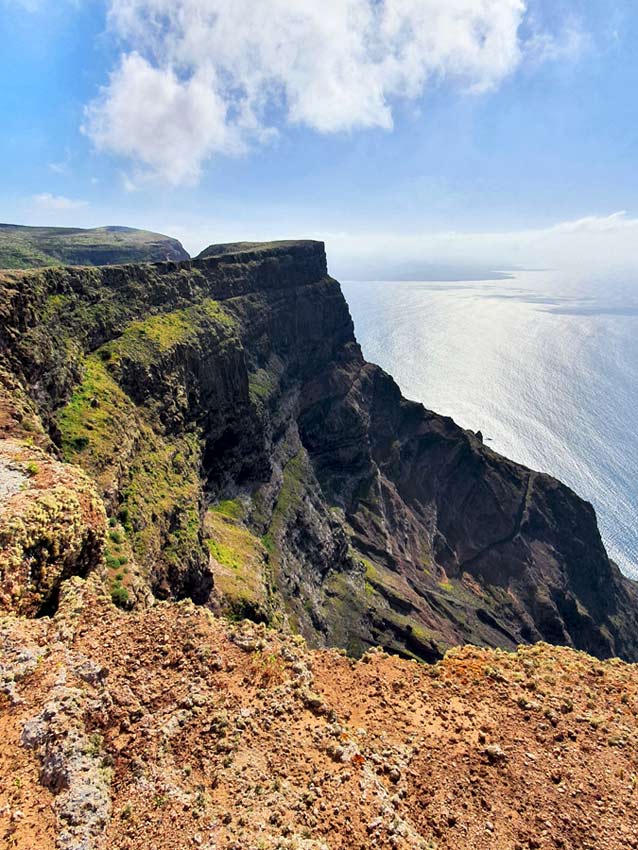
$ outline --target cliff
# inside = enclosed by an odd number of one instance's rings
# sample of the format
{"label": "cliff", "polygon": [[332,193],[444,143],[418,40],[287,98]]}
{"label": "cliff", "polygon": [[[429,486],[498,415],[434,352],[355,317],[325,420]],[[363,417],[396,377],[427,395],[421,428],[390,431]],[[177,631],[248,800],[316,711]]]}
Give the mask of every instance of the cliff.
{"label": "cliff", "polygon": [[89,229],[50,227],[33,227],[5,224],[0,224],[0,268],[28,268],[57,265],[101,265],[169,260],[187,260],[189,256],[177,240],[157,233],[126,227],[111,226]]}
{"label": "cliff", "polygon": [[257,245],[215,246],[195,261],[88,269],[58,268],[4,274],[0,282],[0,438],[29,442],[85,470],[99,492],[109,517],[105,556],[95,556],[95,568],[103,564],[113,599],[123,607],[145,606],[155,598],[188,598],[235,617],[247,616],[303,634],[313,646],[338,645],[357,655],[376,643],[405,656],[435,661],[450,646],[465,643],[507,648],[540,640],[577,647],[600,657],[638,658],[638,592],[606,556],[592,508],[558,481],[503,459],[451,421],[402,398],[391,377],[363,359],[339,284],[328,276],[323,245],[312,241]]}

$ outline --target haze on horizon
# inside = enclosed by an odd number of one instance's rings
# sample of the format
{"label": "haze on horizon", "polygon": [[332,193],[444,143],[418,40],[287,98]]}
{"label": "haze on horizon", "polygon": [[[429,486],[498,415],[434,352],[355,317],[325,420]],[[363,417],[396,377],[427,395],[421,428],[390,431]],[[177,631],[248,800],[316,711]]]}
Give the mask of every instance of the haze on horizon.
{"label": "haze on horizon", "polygon": [[306,237],[326,240],[333,273],[346,277],[387,276],[441,270],[439,274],[483,274],[492,269],[566,265],[633,266],[638,229],[636,107],[638,12],[629,0],[331,0],[320,5],[308,0],[237,0],[232,4],[211,0],[0,0],[3,135],[0,221],[26,224],[82,226],[121,224],[160,231],[178,237],[192,254],[211,242]]}

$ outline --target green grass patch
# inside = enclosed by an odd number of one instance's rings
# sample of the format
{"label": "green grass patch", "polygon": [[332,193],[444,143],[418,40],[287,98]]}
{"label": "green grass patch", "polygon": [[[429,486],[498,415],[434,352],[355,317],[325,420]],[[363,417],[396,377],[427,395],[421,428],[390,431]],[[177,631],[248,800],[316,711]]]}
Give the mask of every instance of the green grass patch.
{"label": "green grass patch", "polygon": [[226,613],[232,616],[240,613],[260,619],[269,619],[268,571],[264,548],[258,537],[232,517],[225,515],[211,508],[207,513],[205,522],[206,544],[213,559],[212,563],[216,590],[221,599]]}
{"label": "green grass patch", "polygon": [[[126,443],[135,424],[136,417],[133,403],[112,377],[99,357],[91,356],[85,359],[83,377],[67,404],[58,414],[57,422],[62,438],[62,448],[65,460],[79,462],[97,474],[108,466]],[[78,455],[84,456],[79,460]]]}
{"label": "green grass patch", "polygon": [[278,379],[276,375],[265,369],[261,368],[249,375],[249,392],[252,400],[263,403],[269,399],[275,391],[278,385]]}
{"label": "green grass patch", "polygon": [[273,524],[286,517],[298,503],[304,493],[307,474],[305,451],[301,450],[298,454],[289,460],[284,469],[282,486],[273,513]]}
{"label": "green grass patch", "polygon": [[179,345],[196,344],[199,337],[204,330],[213,329],[227,336],[235,329],[235,321],[219,303],[211,299],[206,299],[200,303],[188,308],[150,316],[143,320],[131,322],[118,338],[106,344],[97,352],[102,361],[117,365],[123,358],[146,364],[156,362],[161,355]]}
{"label": "green grass patch", "polygon": [[245,512],[244,506],[240,499],[235,499],[231,500],[222,500],[215,505],[211,506],[210,510],[221,515],[232,519],[239,520],[243,519]]}
{"label": "green grass patch", "polygon": [[201,520],[199,507],[201,498],[199,473],[201,446],[196,435],[191,434],[169,441],[149,434],[149,442],[131,463],[129,482],[122,488],[122,496],[128,511],[129,524],[134,531],[135,548],[145,554],[147,558],[161,556],[165,561],[178,565],[182,562],[187,562],[200,547]]}
{"label": "green grass patch", "polygon": [[[154,559],[175,563],[189,560],[197,549],[201,550],[201,526],[199,509],[201,494],[199,473],[201,450],[199,438],[193,433],[171,440],[158,435],[144,419],[142,413],[119,386],[100,357],[94,355],[86,358],[84,376],[68,403],[58,414],[58,424],[62,437],[62,446],[65,459],[80,464],[95,477],[103,492],[118,488],[122,504],[117,515],[128,534],[134,551],[141,561],[149,563]],[[124,478],[120,477],[122,452],[132,451]],[[113,527],[109,534],[112,544],[124,541],[123,531]]]}

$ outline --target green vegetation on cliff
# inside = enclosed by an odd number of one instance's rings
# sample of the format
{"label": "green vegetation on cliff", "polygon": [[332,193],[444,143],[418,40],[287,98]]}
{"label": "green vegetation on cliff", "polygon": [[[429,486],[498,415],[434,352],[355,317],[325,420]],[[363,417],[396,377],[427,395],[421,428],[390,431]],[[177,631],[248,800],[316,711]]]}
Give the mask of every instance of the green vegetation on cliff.
{"label": "green vegetation on cliff", "polygon": [[205,523],[206,542],[212,558],[215,595],[223,612],[233,617],[248,617],[259,620],[270,621],[271,615],[269,592],[270,571],[268,567],[265,548],[259,538],[240,522],[235,502],[225,502],[208,510]]}
{"label": "green vegetation on cliff", "polygon": [[57,421],[61,436],[63,454],[66,460],[79,463],[89,469],[99,480],[121,452],[137,420],[135,408],[131,401],[108,372],[105,364],[99,356],[91,355],[84,362],[84,375],[68,402],[58,414]]}
{"label": "green vegetation on cliff", "polygon": [[98,353],[105,360],[119,363],[124,358],[144,365],[157,363],[161,356],[178,345],[196,345],[199,336],[206,330],[221,331],[225,334],[232,331],[235,326],[234,319],[213,299],[205,299],[200,303],[185,309],[152,315],[142,320],[131,322],[120,336],[100,349]]}
{"label": "green vegetation on cliff", "polygon": [[305,451],[301,450],[288,461],[283,470],[283,480],[273,512],[268,530],[263,539],[264,545],[270,554],[276,566],[278,562],[282,535],[285,531],[291,513],[304,494],[304,483],[307,473],[307,460]]}
{"label": "green vegetation on cliff", "polygon": [[188,563],[203,563],[205,559],[201,524],[202,502],[201,462],[202,439],[197,429],[171,435],[163,432],[162,413],[167,407],[156,399],[149,399],[149,406],[135,403],[121,383],[122,369],[128,365],[141,375],[152,365],[165,378],[161,363],[165,357],[174,369],[174,352],[177,347],[196,350],[203,339],[222,340],[233,335],[234,321],[215,301],[207,300],[183,310],[153,315],[128,325],[123,333],[85,358],[82,364],[82,377],[68,401],[56,415],[65,459],[81,465],[93,475],[105,496],[111,514],[120,516],[137,560],[150,572],[160,574],[160,565],[170,572],[178,572]]}
{"label": "green vegetation on cliff", "polygon": [[57,417],[65,459],[80,465],[92,474],[109,502],[111,513],[118,512],[131,541],[136,557],[150,568],[158,561],[176,565],[189,560],[200,545],[200,506],[201,500],[200,466],[201,454],[200,441],[195,433],[169,438],[156,433],[130,398],[116,382],[99,353],[86,358],[84,378]]}

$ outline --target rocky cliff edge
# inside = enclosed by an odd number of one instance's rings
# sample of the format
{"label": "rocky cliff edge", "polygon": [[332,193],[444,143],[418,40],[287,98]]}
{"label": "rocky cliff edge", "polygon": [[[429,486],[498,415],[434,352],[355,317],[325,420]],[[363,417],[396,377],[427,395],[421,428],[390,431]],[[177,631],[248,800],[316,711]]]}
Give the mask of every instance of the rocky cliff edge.
{"label": "rocky cliff edge", "polygon": [[[391,377],[363,359],[339,284],[328,275],[323,244],[314,241],[214,246],[196,261],[102,268],[58,268],[4,274],[0,281],[0,436],[45,450],[53,459],[80,467],[100,497],[108,518],[104,553],[91,542],[92,563],[79,556],[76,574],[103,569],[111,596],[123,608],[148,605],[154,599],[187,598],[233,617],[249,617],[302,635],[314,646],[342,646],[355,656],[376,644],[408,657],[436,661],[450,646],[467,643],[510,648],[540,640],[582,649],[600,657],[638,658],[637,585],[623,577],[605,553],[592,507],[555,479],[519,466],[492,452],[477,435],[403,397]],[[4,601],[13,597],[5,585],[14,580],[6,569],[1,576]],[[54,567],[60,581],[71,567]]]}

